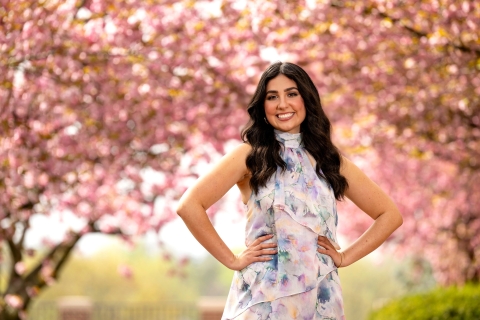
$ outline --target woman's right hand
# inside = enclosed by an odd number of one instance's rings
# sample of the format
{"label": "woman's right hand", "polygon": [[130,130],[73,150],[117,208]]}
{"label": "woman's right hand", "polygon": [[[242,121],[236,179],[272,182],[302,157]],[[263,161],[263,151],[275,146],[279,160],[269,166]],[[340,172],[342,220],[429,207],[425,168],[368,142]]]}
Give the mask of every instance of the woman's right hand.
{"label": "woman's right hand", "polygon": [[272,238],[274,234],[269,234],[258,238],[254,241],[242,252],[240,254],[234,255],[234,259],[232,263],[227,267],[233,270],[239,271],[243,269],[249,265],[255,262],[260,262],[269,261],[274,258],[269,255],[273,255],[277,253],[276,244],[274,243],[262,243]]}

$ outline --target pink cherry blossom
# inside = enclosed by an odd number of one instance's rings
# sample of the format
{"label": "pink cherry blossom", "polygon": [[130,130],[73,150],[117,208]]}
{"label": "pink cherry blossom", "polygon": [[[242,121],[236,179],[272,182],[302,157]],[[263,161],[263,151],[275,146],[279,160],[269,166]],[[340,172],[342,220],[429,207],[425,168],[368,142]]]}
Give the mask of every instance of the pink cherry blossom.
{"label": "pink cherry blossom", "polygon": [[131,279],[133,276],[133,272],[129,266],[125,265],[119,265],[117,270],[119,274],[127,279]]}

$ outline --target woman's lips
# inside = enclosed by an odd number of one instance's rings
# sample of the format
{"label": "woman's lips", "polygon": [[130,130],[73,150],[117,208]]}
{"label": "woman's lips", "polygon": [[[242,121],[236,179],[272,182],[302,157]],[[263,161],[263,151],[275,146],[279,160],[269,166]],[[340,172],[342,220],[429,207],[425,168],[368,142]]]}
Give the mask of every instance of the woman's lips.
{"label": "woman's lips", "polygon": [[291,113],[287,113],[279,114],[276,115],[279,120],[285,121],[291,119],[294,115],[296,113],[292,112]]}

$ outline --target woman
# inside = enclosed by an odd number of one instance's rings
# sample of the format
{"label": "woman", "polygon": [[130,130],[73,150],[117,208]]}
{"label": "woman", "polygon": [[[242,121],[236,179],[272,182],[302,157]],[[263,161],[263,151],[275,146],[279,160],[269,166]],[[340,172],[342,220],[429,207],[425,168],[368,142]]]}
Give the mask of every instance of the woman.
{"label": "woman", "polygon": [[[177,212],[195,237],[216,259],[232,270],[236,270],[222,319],[344,319],[343,303],[337,269],[352,264],[377,248],[402,224],[402,217],[392,200],[354,164],[340,154],[330,139],[330,123],[322,108],[317,90],[307,73],[296,64],[279,62],[270,66],[263,74],[248,108],[250,121],[242,133],[243,143],[222,158],[211,171],[199,179],[181,198]],[[238,255],[233,254],[218,235],[206,215],[206,209],[216,202],[235,184],[240,188],[243,202],[247,205],[246,249]],[[374,220],[370,228],[349,247],[341,252],[336,240],[337,215],[336,200],[341,200],[345,195]]]}

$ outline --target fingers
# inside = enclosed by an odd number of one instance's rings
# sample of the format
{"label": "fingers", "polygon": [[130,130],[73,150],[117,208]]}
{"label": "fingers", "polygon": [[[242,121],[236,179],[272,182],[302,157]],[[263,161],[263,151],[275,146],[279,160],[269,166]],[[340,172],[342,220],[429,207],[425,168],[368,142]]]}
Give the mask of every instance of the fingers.
{"label": "fingers", "polygon": [[270,244],[261,244],[257,246],[252,248],[252,252],[257,256],[264,255],[270,255],[275,254],[277,253],[276,244],[272,243],[268,243]]}
{"label": "fingers", "polygon": [[318,236],[317,242],[318,248],[317,247],[317,252],[328,255],[333,258],[333,254],[334,256],[337,252],[337,251],[331,242],[326,237],[322,236]]}
{"label": "fingers", "polygon": [[273,234],[269,234],[269,235],[262,236],[258,238],[253,242],[252,242],[250,246],[249,246],[251,251],[259,251],[265,249],[275,248],[277,247],[276,243],[261,243],[270,239],[274,236]]}
{"label": "fingers", "polygon": [[277,244],[273,243],[263,243],[265,244],[260,244],[252,248],[255,250],[259,250],[271,248],[276,248],[277,246]]}
{"label": "fingers", "polygon": [[317,248],[317,252],[318,252],[322,254],[330,255],[328,251],[322,248]]}
{"label": "fingers", "polygon": [[259,253],[257,254],[262,255],[272,255],[277,253],[277,250],[275,249],[272,249],[268,250],[262,250],[258,251]]}
{"label": "fingers", "polygon": [[253,241],[251,245],[254,246],[255,246],[263,242],[272,238],[273,236],[273,234],[270,234],[266,235],[259,237],[254,241]]}
{"label": "fingers", "polygon": [[317,240],[317,244],[320,246],[324,247],[327,250],[336,250],[331,242],[327,238],[323,236],[319,236]]}
{"label": "fingers", "polygon": [[251,250],[253,254],[258,260],[255,261],[268,261],[272,259],[274,258],[267,255],[275,255],[277,252],[276,246],[277,247],[276,243],[261,243],[272,238],[274,234],[270,234],[257,238],[252,244]]}
{"label": "fingers", "polygon": [[266,262],[271,260],[274,258],[273,255],[277,254],[277,243],[263,243],[268,240],[269,240],[275,236],[273,234],[269,234],[257,238],[240,254],[237,257],[237,261],[232,269],[236,270],[240,270],[244,268],[252,263],[257,262]]}
{"label": "fingers", "polygon": [[269,261],[273,259],[273,257],[269,256],[260,256],[256,257],[253,261],[254,262],[262,262]]}
{"label": "fingers", "polygon": [[319,236],[317,240],[318,248],[317,247],[317,252],[330,256],[332,258],[333,262],[337,267],[342,264],[342,261],[341,254],[334,246],[330,241],[329,239],[323,236]]}

